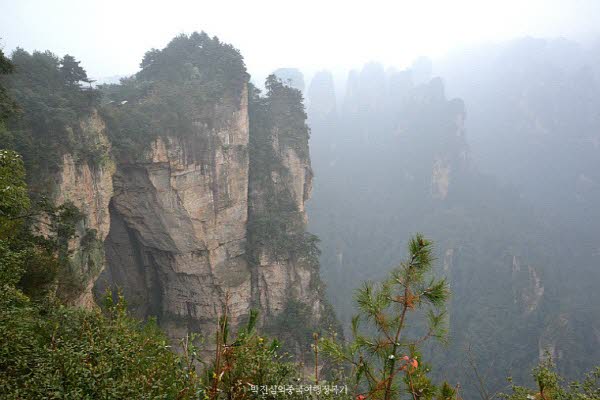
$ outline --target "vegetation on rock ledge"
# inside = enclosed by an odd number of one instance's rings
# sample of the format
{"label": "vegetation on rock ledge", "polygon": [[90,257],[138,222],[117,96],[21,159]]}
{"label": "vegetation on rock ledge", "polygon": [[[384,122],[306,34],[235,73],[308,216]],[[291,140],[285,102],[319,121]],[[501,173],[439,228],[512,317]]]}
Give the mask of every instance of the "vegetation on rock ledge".
{"label": "vegetation on rock ledge", "polygon": [[99,154],[106,150],[92,146],[84,135],[81,125],[81,120],[90,114],[99,103],[100,93],[94,89],[80,84],[90,82],[85,71],[70,54],[60,58],[48,51],[29,53],[22,49],[16,49],[9,63],[15,67],[4,71],[13,73],[0,76],[0,84],[3,88],[3,96],[10,96],[12,103],[2,100],[2,115],[6,118],[7,130],[0,130],[0,139],[4,146],[15,150],[22,154],[29,173],[37,176],[45,176],[48,170],[56,170],[62,163],[62,154],[69,153],[79,160],[95,162],[103,157]]}
{"label": "vegetation on rock ledge", "polygon": [[129,78],[122,79],[120,85],[102,85],[101,89],[106,96],[101,112],[108,125],[112,143],[123,157],[127,158],[145,148],[158,137],[175,136],[188,136],[205,129],[214,129],[219,122],[219,114],[239,109],[240,99],[248,79],[244,63],[239,51],[215,37],[211,39],[205,32],[195,32],[190,35],[181,35],[174,38],[163,50],[153,49],[147,52],[141,63],[141,71]]}

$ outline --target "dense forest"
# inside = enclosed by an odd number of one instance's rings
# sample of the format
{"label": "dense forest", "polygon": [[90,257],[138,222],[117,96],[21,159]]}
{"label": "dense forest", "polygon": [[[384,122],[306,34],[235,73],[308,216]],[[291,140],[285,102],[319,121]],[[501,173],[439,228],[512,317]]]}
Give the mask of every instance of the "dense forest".
{"label": "dense forest", "polygon": [[[198,32],[173,38],[165,48],[148,50],[138,72],[117,84],[95,85],[74,56],[19,50],[0,57],[0,398],[13,399],[414,399],[491,399],[500,394],[508,399],[600,399],[600,379],[598,335],[597,255],[591,226],[580,233],[563,218],[551,224],[535,206],[535,189],[521,197],[520,192],[480,171],[469,144],[469,102],[447,98],[443,80],[427,76],[427,62],[421,59],[412,70],[388,71],[373,63],[349,75],[344,102],[338,105],[330,73],[317,73],[307,90],[300,70],[282,67],[266,79],[264,94],[251,82],[240,51],[216,38]],[[577,168],[591,168],[588,180],[594,182],[593,154]],[[581,129],[598,134],[593,121]],[[592,207],[594,190],[584,200]]]}

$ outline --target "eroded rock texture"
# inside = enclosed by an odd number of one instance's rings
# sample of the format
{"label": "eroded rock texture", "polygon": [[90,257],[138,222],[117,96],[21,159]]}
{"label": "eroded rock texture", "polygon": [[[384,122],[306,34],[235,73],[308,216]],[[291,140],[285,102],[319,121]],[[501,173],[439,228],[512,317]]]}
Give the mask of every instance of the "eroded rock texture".
{"label": "eroded rock texture", "polygon": [[[263,117],[268,121],[266,129],[257,133],[252,139],[255,150],[260,147],[261,151],[251,152],[257,159],[252,160],[249,192],[251,228],[249,233],[251,241],[250,254],[255,265],[255,298],[261,309],[267,315],[276,315],[282,312],[290,301],[297,300],[310,306],[315,318],[320,318],[322,306],[317,288],[311,286],[318,278],[318,269],[315,269],[316,260],[311,258],[311,237],[306,234],[306,221],[305,202],[309,199],[312,189],[312,179],[313,175],[308,154],[308,129],[304,122],[304,114],[297,116],[301,121],[298,130],[286,130],[287,120],[279,120],[273,113],[277,112],[271,104]],[[276,96],[285,96],[285,93],[278,93],[276,88],[270,97],[272,102],[283,101]],[[293,109],[280,110],[283,115],[294,115]],[[284,87],[278,87],[281,92],[289,91]]]}
{"label": "eroded rock texture", "polygon": [[247,256],[252,268],[252,293],[253,301],[261,311],[267,332],[283,340],[290,351],[296,354],[310,355],[310,345],[313,332],[331,328],[339,330],[331,309],[324,300],[324,289],[319,276],[319,253],[316,236],[306,233],[307,217],[304,205],[311,195],[313,175],[308,148],[309,132],[300,92],[274,79],[267,79],[267,92],[265,98],[253,93],[250,102],[250,154],[248,246]]}
{"label": "eroded rock texture", "polygon": [[[78,208],[83,214],[83,219],[77,223],[75,236],[68,244],[74,277],[82,287],[73,293],[74,297],[68,299],[72,304],[88,308],[96,306],[92,292],[93,283],[105,266],[103,243],[109,232],[110,225],[109,202],[113,195],[113,175],[115,171],[115,164],[110,155],[111,146],[106,134],[106,126],[97,113],[93,112],[87,117],[80,120],[78,130],[81,141],[88,147],[98,149],[98,153],[103,159],[98,161],[86,160],[76,160],[73,154],[67,153],[63,155],[58,171],[50,175],[52,191],[49,196],[55,204],[63,204],[69,202]],[[41,227],[47,230],[47,224]]]}
{"label": "eroded rock texture", "polygon": [[[193,135],[163,136],[156,139],[139,161],[120,161],[113,178],[114,194],[110,203],[110,231],[105,242],[107,268],[94,285],[98,296],[108,287],[121,289],[132,311],[139,318],[154,316],[172,339],[178,339],[190,332],[213,333],[227,297],[232,324],[236,325],[247,316],[251,308],[260,308],[263,323],[268,323],[284,311],[291,300],[295,300],[311,311],[310,320],[316,322],[324,312],[316,261],[302,244],[314,244],[307,235],[304,205],[310,194],[312,175],[308,153],[308,132],[301,103],[293,103],[301,109],[301,129],[287,129],[283,110],[270,107],[268,116],[270,123],[250,131],[247,87],[242,93],[217,106],[213,125],[198,124]],[[283,228],[269,233],[270,225],[263,220],[270,215],[276,215]],[[257,151],[250,151],[250,135],[268,138]],[[249,224],[249,216],[253,217],[258,224]],[[252,165],[262,165],[251,172]]]}
{"label": "eroded rock texture", "polygon": [[219,120],[211,130],[200,124],[192,136],[171,136],[156,139],[141,162],[120,164],[114,178],[115,194],[111,202],[111,230],[105,245],[109,268],[97,284],[98,291],[107,284],[121,287],[135,314],[140,317],[156,316],[169,335],[175,338],[215,322],[227,292],[231,294],[230,305],[234,322],[250,310],[250,271],[245,258],[247,211],[248,163],[248,124],[247,97],[245,89],[241,99],[232,109],[231,104],[223,105],[223,109],[235,110]]}

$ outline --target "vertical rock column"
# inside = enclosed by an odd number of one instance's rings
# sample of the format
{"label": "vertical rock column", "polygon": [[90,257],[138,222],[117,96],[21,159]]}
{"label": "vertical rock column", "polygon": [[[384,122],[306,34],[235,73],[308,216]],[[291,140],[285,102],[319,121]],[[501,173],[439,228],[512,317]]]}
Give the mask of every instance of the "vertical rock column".
{"label": "vertical rock column", "polygon": [[131,308],[138,317],[156,316],[160,324],[172,339],[180,338],[190,331],[212,333],[227,292],[231,293],[230,310],[233,323],[249,312],[251,285],[250,272],[245,258],[247,213],[248,173],[248,117],[247,92],[245,87],[239,99],[229,99],[215,109],[215,122],[211,128],[199,122],[192,136],[169,135],[156,140],[142,162],[119,165],[114,181],[115,194],[111,204],[112,227],[105,244],[109,267],[96,286],[98,292],[107,285],[121,287]]}

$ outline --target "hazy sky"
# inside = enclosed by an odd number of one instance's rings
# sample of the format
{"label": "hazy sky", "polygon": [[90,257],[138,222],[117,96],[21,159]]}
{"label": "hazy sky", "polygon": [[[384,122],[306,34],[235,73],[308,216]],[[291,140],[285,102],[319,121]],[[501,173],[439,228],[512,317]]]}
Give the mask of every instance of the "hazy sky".
{"label": "hazy sky", "polygon": [[600,0],[501,0],[492,2],[481,0],[344,1],[310,0],[247,0],[243,1],[209,0],[184,1],[180,0],[146,1],[110,0],[0,0],[0,44],[9,54],[17,45],[30,51],[48,49],[60,55],[68,53],[82,60],[90,76],[99,77],[130,74],[136,71],[144,52],[153,47],[163,48],[174,35],[201,30],[217,36],[241,50],[250,72],[260,76],[279,67],[298,67],[309,71],[324,68],[356,67],[368,61],[377,60],[389,65],[404,66],[420,55],[436,57],[455,47],[486,41],[496,41],[524,35],[580,37],[600,31]]}

